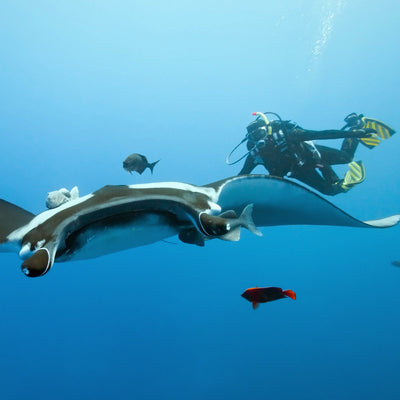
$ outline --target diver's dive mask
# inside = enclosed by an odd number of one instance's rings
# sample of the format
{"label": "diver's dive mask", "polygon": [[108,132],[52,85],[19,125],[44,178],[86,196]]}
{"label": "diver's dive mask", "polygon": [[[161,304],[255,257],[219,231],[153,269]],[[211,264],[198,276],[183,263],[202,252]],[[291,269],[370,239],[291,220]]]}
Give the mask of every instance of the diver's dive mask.
{"label": "diver's dive mask", "polygon": [[251,141],[256,142],[263,139],[268,135],[268,131],[265,122],[261,119],[259,119],[254,121],[247,126],[247,131],[246,138]]}
{"label": "diver's dive mask", "polygon": [[[277,116],[280,121],[281,119],[278,114],[271,112],[255,112],[251,114],[258,117],[257,119],[249,124],[246,129],[247,131],[245,138],[236,146],[234,148],[226,158],[226,162],[229,166],[237,163],[250,154],[254,155],[259,149],[264,148],[267,144],[267,140],[268,136],[272,134],[272,129],[268,120],[265,114],[271,114]],[[230,158],[239,146],[246,141],[252,142],[251,144],[253,148],[236,160],[231,162]]]}

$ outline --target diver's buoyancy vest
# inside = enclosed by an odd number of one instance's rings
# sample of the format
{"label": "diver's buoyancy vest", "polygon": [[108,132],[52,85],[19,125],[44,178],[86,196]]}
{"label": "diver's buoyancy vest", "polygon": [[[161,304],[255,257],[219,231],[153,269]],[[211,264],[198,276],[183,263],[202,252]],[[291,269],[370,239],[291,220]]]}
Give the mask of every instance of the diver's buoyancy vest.
{"label": "diver's buoyancy vest", "polygon": [[295,166],[301,166],[307,163],[315,163],[317,157],[313,149],[318,153],[315,147],[311,146],[299,139],[303,130],[295,124],[288,121],[270,121],[268,130],[264,121],[260,120],[256,120],[247,127],[248,133],[247,135],[248,139],[247,148],[254,157],[260,156],[271,175],[280,176],[284,176],[290,172]]}

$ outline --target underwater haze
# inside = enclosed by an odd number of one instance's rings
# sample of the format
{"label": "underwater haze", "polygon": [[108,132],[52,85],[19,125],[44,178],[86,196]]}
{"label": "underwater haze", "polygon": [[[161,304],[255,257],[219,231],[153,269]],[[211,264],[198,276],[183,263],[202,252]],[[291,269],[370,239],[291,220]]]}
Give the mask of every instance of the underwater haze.
{"label": "underwater haze", "polygon": [[[230,166],[225,163],[226,156],[244,136],[253,111],[273,111],[309,129],[341,129],[345,115],[355,112],[379,119],[399,130],[400,79],[399,30],[400,4],[397,0],[369,1],[353,0],[209,1],[97,1],[3,0],[0,5],[0,100],[1,174],[0,197],[36,214],[44,211],[47,192],[77,185],[82,196],[107,185],[176,181],[202,185],[238,174],[243,162]],[[0,253],[0,399],[27,399],[222,399],[269,398],[368,400],[400,398],[398,368],[400,357],[400,269],[390,263],[400,259],[400,227],[379,230],[312,226],[262,227],[263,238],[243,230],[240,242],[210,241],[202,248],[180,242],[177,238],[91,260],[58,263],[42,278],[28,279],[21,273],[19,256],[9,253]],[[359,145],[355,159],[365,162],[366,180],[348,192],[327,199],[357,218],[370,220],[400,213],[399,167],[400,133],[371,150]],[[275,286],[296,291],[298,300],[284,299],[262,305],[256,311],[240,295],[245,289],[256,286]],[[126,173],[121,162],[131,153],[145,154],[150,163],[159,160],[152,175],[147,168],[142,175]],[[335,168],[342,177],[347,166]],[[237,154],[245,154],[244,145]]]}

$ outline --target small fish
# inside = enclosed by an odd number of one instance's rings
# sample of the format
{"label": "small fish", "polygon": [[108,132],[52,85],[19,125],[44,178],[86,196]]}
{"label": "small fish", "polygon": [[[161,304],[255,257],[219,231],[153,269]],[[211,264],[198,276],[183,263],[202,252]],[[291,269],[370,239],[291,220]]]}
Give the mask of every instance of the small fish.
{"label": "small fish", "polygon": [[148,167],[153,175],[153,170],[154,166],[161,160],[151,163],[149,163],[146,157],[143,155],[136,153],[134,153],[130,155],[123,161],[123,167],[127,172],[132,173],[132,171],[136,171],[140,174],[142,174],[145,169]]}
{"label": "small fish", "polygon": [[290,290],[283,290],[277,287],[253,287],[255,288],[250,288],[245,291],[241,296],[252,303],[253,309],[256,309],[259,305],[259,303],[263,303],[283,298],[288,297],[294,300],[296,299],[296,295],[294,291]]}
{"label": "small fish", "polygon": [[391,263],[393,266],[400,267],[400,261],[392,261]]}

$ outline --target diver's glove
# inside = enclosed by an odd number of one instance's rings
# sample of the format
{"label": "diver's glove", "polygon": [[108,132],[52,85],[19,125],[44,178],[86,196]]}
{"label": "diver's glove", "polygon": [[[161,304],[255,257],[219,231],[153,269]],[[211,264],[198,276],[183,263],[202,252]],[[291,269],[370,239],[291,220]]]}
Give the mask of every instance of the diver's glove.
{"label": "diver's glove", "polygon": [[366,128],[358,130],[361,131],[362,133],[362,131],[366,133],[367,137],[369,134],[369,136],[373,136],[372,135],[377,133],[377,131],[375,129],[371,128]]}
{"label": "diver's glove", "polygon": [[364,129],[359,129],[350,131],[352,137],[363,138],[367,138],[376,136],[376,130],[371,128],[366,128]]}

